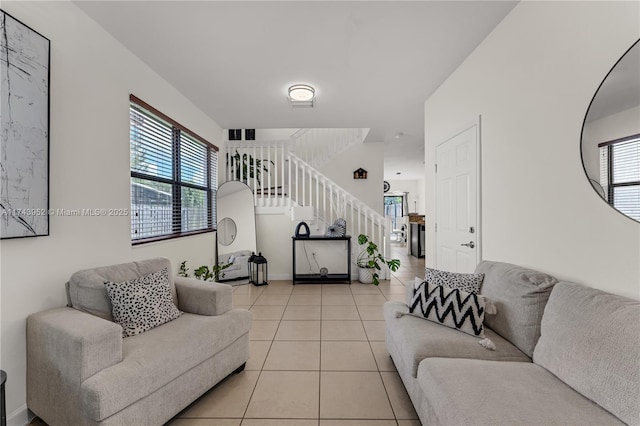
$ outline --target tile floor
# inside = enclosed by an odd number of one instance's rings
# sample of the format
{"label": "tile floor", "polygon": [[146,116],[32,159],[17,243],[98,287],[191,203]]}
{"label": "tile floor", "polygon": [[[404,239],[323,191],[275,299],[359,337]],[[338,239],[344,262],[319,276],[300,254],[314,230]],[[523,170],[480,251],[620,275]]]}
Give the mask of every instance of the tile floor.
{"label": "tile floor", "polygon": [[234,288],[234,307],[249,309],[253,314],[253,324],[250,333],[250,358],[243,372],[230,377],[208,392],[168,423],[173,426],[421,426],[419,421],[384,344],[385,331],[381,305],[388,300],[404,300],[404,284],[416,276],[423,276],[424,260],[405,255],[403,247],[395,246],[393,256],[401,259],[402,267],[387,281],[382,281],[379,287],[354,282],[350,284],[300,284],[293,286],[291,281],[273,281],[266,287],[240,286]]}
{"label": "tile floor", "polygon": [[[419,420],[385,347],[382,305],[386,300],[404,300],[404,285],[415,277],[424,275],[424,260],[405,255],[406,247],[392,246],[392,256],[401,259],[401,268],[378,287],[358,283],[346,284],[300,284],[295,286],[289,281],[273,281],[266,287],[240,286],[234,288],[234,306],[253,311],[253,322],[250,334],[250,358],[243,372],[229,377],[189,406],[167,424],[171,426],[420,426]],[[30,425],[47,426],[36,418]]]}

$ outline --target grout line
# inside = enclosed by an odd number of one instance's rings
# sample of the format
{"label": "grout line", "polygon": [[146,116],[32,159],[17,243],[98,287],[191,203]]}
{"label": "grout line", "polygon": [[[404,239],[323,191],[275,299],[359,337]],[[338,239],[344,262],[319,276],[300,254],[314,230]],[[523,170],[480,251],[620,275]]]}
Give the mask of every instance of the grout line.
{"label": "grout line", "polygon": [[389,391],[387,390],[387,386],[382,376],[382,372],[378,371],[382,384],[388,399],[389,404],[393,414],[394,418],[397,423],[398,418],[392,402],[389,395]]}
{"label": "grout line", "polygon": [[[250,405],[255,393],[263,372],[267,371],[272,372],[313,372],[318,374],[318,408],[317,419],[303,419],[306,420],[315,420],[319,426],[322,420],[367,420],[354,418],[346,419],[321,419],[322,387],[322,372],[352,373],[378,373],[394,417],[393,419],[385,419],[394,421],[396,425],[399,425],[399,420],[390,398],[389,392],[384,381],[380,365],[373,349],[373,341],[369,339],[369,334],[364,326],[365,321],[362,317],[361,308],[369,308],[375,306],[381,310],[383,305],[358,305],[355,301],[355,296],[359,294],[355,294],[351,291],[349,293],[354,302],[354,305],[325,305],[322,301],[322,297],[324,293],[330,287],[325,288],[321,283],[320,286],[320,305],[290,305],[291,300],[294,293],[290,292],[285,305],[255,305],[259,298],[264,295],[264,288],[258,295],[253,302],[249,306],[248,310],[255,306],[285,306],[279,320],[253,320],[256,321],[278,321],[276,329],[271,339],[263,340],[269,342],[267,351],[259,370],[247,370],[249,371],[258,371],[258,376],[252,390],[242,416],[239,418],[241,422],[245,420]],[[276,336],[281,326],[283,321],[319,321],[320,323],[320,333],[319,340],[277,340],[284,342],[319,342],[319,362],[317,370],[265,370],[266,363],[276,340]],[[362,342],[366,341],[369,349],[374,359],[376,370],[369,370],[365,371],[355,370],[348,370],[322,369],[322,354],[323,342]],[[343,340],[327,340],[322,338],[323,324],[324,321],[354,322],[359,321],[361,326],[365,333],[365,340],[360,340],[351,339]],[[323,308],[326,306],[355,306],[358,317],[358,319],[346,320],[325,320],[323,314]],[[307,308],[314,306],[320,306],[320,319],[307,319],[301,320],[295,319],[289,320],[285,320],[284,316],[289,306],[303,306]],[[379,287],[378,292],[386,298]],[[339,294],[331,294],[330,292],[325,295],[341,295]],[[232,418],[230,417],[216,417],[219,418]],[[211,417],[201,417],[204,418],[213,418]],[[402,281],[398,280],[402,285]]]}
{"label": "grout line", "polygon": [[[269,348],[266,355],[258,374],[258,377],[252,391],[242,416],[241,423],[245,419],[248,409],[250,405],[256,389],[261,377],[264,370],[265,365],[274,342],[282,320],[278,320],[278,325],[274,334],[270,342]],[[264,291],[264,288],[260,293],[260,294],[256,300],[257,301],[260,297]],[[290,294],[287,300],[287,305],[291,296]],[[287,306],[285,305],[285,311]],[[284,316],[284,309],[283,314]]]}

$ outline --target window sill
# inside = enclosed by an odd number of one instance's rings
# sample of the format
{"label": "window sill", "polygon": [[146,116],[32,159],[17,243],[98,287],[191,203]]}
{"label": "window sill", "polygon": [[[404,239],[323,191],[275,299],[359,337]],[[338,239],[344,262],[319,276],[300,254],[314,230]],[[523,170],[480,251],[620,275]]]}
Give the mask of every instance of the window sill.
{"label": "window sill", "polygon": [[141,245],[148,243],[170,240],[179,238],[192,236],[215,232],[217,229],[206,229],[204,230],[195,231],[180,233],[172,234],[142,239],[132,241],[132,246],[136,246]]}

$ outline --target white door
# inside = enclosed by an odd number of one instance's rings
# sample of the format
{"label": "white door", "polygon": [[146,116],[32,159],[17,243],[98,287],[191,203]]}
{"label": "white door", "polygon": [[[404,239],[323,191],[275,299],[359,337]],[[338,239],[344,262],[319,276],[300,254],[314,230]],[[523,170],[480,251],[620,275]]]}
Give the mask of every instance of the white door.
{"label": "white door", "polygon": [[471,273],[480,261],[479,176],[478,156],[479,150],[479,132],[480,120],[436,147],[436,264],[438,269],[456,272]]}

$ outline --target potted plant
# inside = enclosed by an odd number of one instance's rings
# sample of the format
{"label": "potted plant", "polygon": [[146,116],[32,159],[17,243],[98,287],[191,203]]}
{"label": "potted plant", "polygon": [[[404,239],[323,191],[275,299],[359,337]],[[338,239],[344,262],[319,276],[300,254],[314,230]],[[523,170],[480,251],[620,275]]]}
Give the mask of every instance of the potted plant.
{"label": "potted plant", "polygon": [[[206,281],[217,281],[221,278],[224,278],[224,272],[220,272],[232,265],[230,264],[221,263],[215,265],[210,269],[205,265],[200,266],[194,270],[194,277],[201,280]],[[182,261],[180,266],[178,276],[189,277],[189,269],[186,265],[186,261]]]}
{"label": "potted plant", "polygon": [[269,173],[269,168],[267,167],[271,162],[271,165],[276,164],[272,161],[268,161],[264,159],[257,159],[247,153],[240,154],[236,148],[235,154],[230,155],[227,152],[227,167],[230,167],[230,161],[232,161],[235,166],[235,180],[241,181],[248,184],[249,180],[255,178],[258,184],[261,185],[261,180],[262,172]]}
{"label": "potted plant", "polygon": [[379,283],[379,276],[378,272],[382,270],[382,266],[385,265],[393,272],[397,271],[400,266],[400,260],[385,258],[380,252],[377,245],[367,236],[361,233],[358,237],[358,244],[362,246],[366,244],[364,250],[357,256],[356,263],[359,268],[359,281],[363,283],[372,283],[377,286]]}

